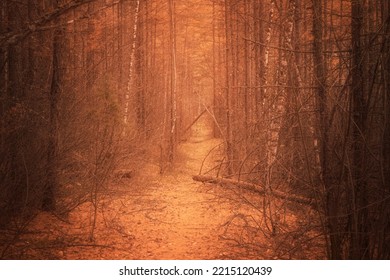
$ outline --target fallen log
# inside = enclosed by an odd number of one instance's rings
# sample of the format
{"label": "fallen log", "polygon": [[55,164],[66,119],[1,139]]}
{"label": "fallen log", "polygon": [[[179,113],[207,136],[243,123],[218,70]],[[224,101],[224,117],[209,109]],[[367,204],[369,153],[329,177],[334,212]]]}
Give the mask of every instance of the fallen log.
{"label": "fallen log", "polygon": [[[198,181],[200,182],[217,184],[232,185],[263,195],[265,194],[265,190],[262,186],[255,184],[247,182],[230,179],[209,176],[199,175],[195,175],[192,177],[194,181]],[[294,202],[310,205],[312,205],[313,201],[311,199],[292,194],[287,193],[276,190],[274,190],[269,194],[277,198],[279,198]]]}

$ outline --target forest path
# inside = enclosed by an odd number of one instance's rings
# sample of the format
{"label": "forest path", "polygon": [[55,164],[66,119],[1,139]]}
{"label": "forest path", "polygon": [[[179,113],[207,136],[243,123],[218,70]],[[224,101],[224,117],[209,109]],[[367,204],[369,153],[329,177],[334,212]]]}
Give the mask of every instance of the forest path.
{"label": "forest path", "polygon": [[[192,176],[198,174],[201,166],[203,174],[219,165],[219,161],[224,157],[223,141],[212,137],[211,121],[206,113],[192,128],[191,138],[179,145],[175,165],[172,171],[162,176],[155,171],[145,169],[140,177],[134,179],[141,187],[138,196],[133,193],[126,196],[128,208],[121,212],[120,222],[133,237],[131,251],[125,258],[136,259],[255,259],[294,258],[322,258],[324,245],[313,236],[318,236],[318,232],[309,228],[313,227],[306,225],[302,227],[301,222],[306,220],[310,221],[310,208],[299,211],[283,205],[283,201],[275,201],[280,209],[290,209],[283,211],[281,223],[283,227],[283,231],[272,237],[267,229],[269,225],[264,220],[262,204],[264,198],[239,188],[199,183],[192,180]],[[217,171],[213,170],[209,175],[215,176]],[[290,234],[290,230],[299,234]]]}
{"label": "forest path", "polygon": [[[159,174],[158,163],[152,161],[142,166],[132,179],[124,178],[107,186],[99,195],[99,199],[96,224],[93,226],[94,206],[89,202],[81,203],[63,220],[58,216],[45,212],[39,212],[31,222],[26,233],[18,236],[18,241],[8,248],[5,258],[16,259],[214,259],[245,259],[250,258],[243,248],[226,235],[229,227],[229,223],[242,205],[226,193],[230,191],[220,186],[203,184],[192,180],[192,176],[199,173],[199,168],[207,155],[207,159],[203,165],[203,172],[218,164],[217,160],[223,155],[222,140],[213,138],[210,121],[203,117],[192,128],[191,137],[179,145],[174,167],[163,175]],[[233,237],[237,236],[237,230],[232,230]],[[93,227],[93,240],[89,237]]]}
{"label": "forest path", "polygon": [[125,224],[134,237],[134,242],[130,258],[137,259],[219,259],[228,258],[231,250],[224,241],[220,239],[221,225],[226,222],[230,214],[230,205],[222,203],[212,187],[193,181],[192,176],[198,173],[203,160],[208,155],[209,151],[215,147],[214,152],[210,154],[204,166],[206,171],[213,164],[216,154],[222,152],[221,140],[212,138],[212,131],[207,122],[207,118],[202,117],[192,128],[191,136],[186,142],[179,144],[177,158],[173,171],[165,175],[152,178],[137,178],[145,183],[145,191],[141,200],[136,200],[129,204],[133,206],[144,207],[144,209],[138,212],[130,209],[128,213],[121,213],[121,224]]}

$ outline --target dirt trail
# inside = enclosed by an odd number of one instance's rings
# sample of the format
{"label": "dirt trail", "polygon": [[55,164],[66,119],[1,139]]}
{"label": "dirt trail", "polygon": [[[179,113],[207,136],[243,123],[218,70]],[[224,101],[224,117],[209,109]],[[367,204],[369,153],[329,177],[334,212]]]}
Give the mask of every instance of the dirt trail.
{"label": "dirt trail", "polygon": [[[279,214],[281,225],[280,231],[273,235],[269,230],[269,225],[264,220],[262,204],[263,198],[239,188],[231,188],[224,186],[206,185],[192,180],[192,176],[198,173],[203,161],[207,155],[207,159],[202,166],[202,173],[217,165],[217,161],[223,157],[223,147],[220,139],[212,138],[212,131],[206,117],[201,119],[194,127],[190,138],[179,146],[176,164],[171,173],[163,176],[145,169],[144,175],[138,178],[139,186],[143,186],[138,197],[133,193],[126,198],[128,207],[120,216],[120,222],[133,235],[133,245],[130,253],[125,258],[140,259],[230,259],[323,258],[323,244],[318,244],[316,237],[319,233],[311,230],[312,225],[305,223],[305,218],[309,219],[311,211],[307,209],[296,211],[287,204],[279,208],[284,212]],[[279,200],[280,205],[287,203]]]}
{"label": "dirt trail", "polygon": [[[132,258],[139,259],[217,259],[229,257],[230,250],[220,238],[221,226],[226,221],[229,211],[214,193],[213,189],[205,186],[192,180],[192,175],[197,174],[203,160],[212,148],[220,145],[220,140],[211,137],[212,131],[205,125],[206,120],[202,119],[194,127],[190,138],[179,146],[175,170],[170,174],[152,177],[145,187],[144,197],[147,201],[138,201],[141,207],[147,207],[134,215],[129,208],[129,213],[123,213],[121,217],[121,223],[127,220],[127,226],[134,236],[134,242]],[[213,160],[206,162],[204,167],[207,171]],[[212,154],[208,157],[212,158],[216,155]],[[218,147],[214,153],[218,153]],[[145,178],[140,178],[146,182]]]}
{"label": "dirt trail", "polygon": [[[15,238],[11,234],[9,238],[12,242],[4,251],[3,258],[16,259],[228,259],[249,258],[241,249],[234,249],[230,241],[223,238],[226,228],[226,223],[239,206],[235,201],[231,201],[224,196],[222,187],[205,185],[192,180],[192,176],[198,173],[204,159],[208,155],[208,160],[204,162],[203,171],[215,165],[215,161],[223,152],[221,140],[212,138],[212,130],[203,116],[192,129],[190,138],[179,145],[175,165],[170,172],[160,176],[158,164],[152,162],[142,166],[134,178],[122,180],[106,188],[100,197],[95,227],[92,226],[94,207],[90,202],[84,202],[71,211],[64,219],[54,214],[40,212],[30,222],[25,232]],[[93,241],[89,239],[91,228],[94,228]],[[213,152],[208,154],[214,148]]]}

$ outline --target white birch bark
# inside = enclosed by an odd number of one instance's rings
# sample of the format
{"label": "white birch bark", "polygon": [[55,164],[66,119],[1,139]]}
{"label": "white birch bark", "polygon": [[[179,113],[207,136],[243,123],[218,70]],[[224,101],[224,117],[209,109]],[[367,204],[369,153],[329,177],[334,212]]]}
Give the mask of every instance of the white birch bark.
{"label": "white birch bark", "polygon": [[169,0],[168,7],[169,7],[170,27],[171,61],[171,107],[172,105],[171,112],[171,126],[170,135],[169,160],[172,161],[173,157],[175,143],[175,137],[177,117],[177,85],[176,48],[175,20],[174,15],[174,7],[173,0]]}
{"label": "white birch bark", "polygon": [[140,0],[137,0],[135,10],[134,20],[133,31],[133,40],[131,50],[130,63],[129,70],[129,74],[127,86],[125,96],[124,120],[124,124],[127,125],[129,117],[129,109],[130,97],[133,84],[133,79],[135,51],[136,46],[137,34],[138,27],[139,15]]}
{"label": "white birch bark", "polygon": [[292,44],[291,44],[293,32],[294,22],[294,14],[296,6],[295,0],[289,0],[289,6],[287,22],[284,29],[282,35],[282,46],[283,50],[280,50],[281,54],[281,62],[279,66],[279,77],[278,83],[280,87],[279,91],[275,97],[275,101],[270,109],[270,126],[268,138],[268,153],[267,160],[268,168],[274,164],[278,150],[279,141],[280,133],[283,121],[284,116],[286,112],[286,96],[287,76],[289,61],[289,57],[292,53],[288,50],[292,50]]}
{"label": "white birch bark", "polygon": [[[265,39],[264,46],[265,44],[264,59],[263,57],[264,63],[264,74],[263,83],[264,89],[263,91],[265,104],[262,105],[267,105],[271,104],[270,99],[267,95],[268,91],[267,85],[269,84],[267,79],[271,78],[269,74],[269,65],[270,47],[272,35],[272,26],[274,18],[275,3],[274,0],[270,0],[269,20],[268,18],[269,23],[265,33]],[[273,160],[271,156],[272,153],[270,149],[271,135],[269,128],[267,135],[267,165],[270,166]],[[268,120],[271,120],[271,108],[267,108]]]}

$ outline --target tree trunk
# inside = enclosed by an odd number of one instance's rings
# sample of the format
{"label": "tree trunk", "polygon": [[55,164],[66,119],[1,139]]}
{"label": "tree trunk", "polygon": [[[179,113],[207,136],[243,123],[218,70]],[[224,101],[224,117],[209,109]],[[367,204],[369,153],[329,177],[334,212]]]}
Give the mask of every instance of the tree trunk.
{"label": "tree trunk", "polygon": [[176,51],[176,41],[174,5],[173,0],[168,0],[169,15],[170,21],[170,25],[169,23],[170,29],[170,63],[171,61],[170,69],[171,73],[170,80],[170,101],[171,105],[170,116],[170,123],[169,144],[168,159],[171,164],[174,158],[175,149],[176,143],[176,136],[177,114],[177,86]]}
{"label": "tree trunk", "polygon": [[231,30],[231,12],[230,1],[226,0],[225,3],[225,19],[226,51],[225,55],[226,79],[226,90],[225,94],[226,106],[226,141],[226,151],[228,162],[227,173],[232,175],[233,171],[233,163],[234,159],[233,146],[232,118],[232,111],[231,92],[230,94],[231,88],[231,74],[230,70],[231,56],[232,41]]}
{"label": "tree trunk", "polygon": [[314,35],[313,46],[314,72],[316,91],[316,102],[319,109],[317,120],[317,125],[321,141],[320,146],[321,146],[320,153],[321,175],[322,181],[325,191],[325,204],[329,234],[329,238],[330,246],[328,254],[331,259],[341,259],[341,239],[338,222],[338,206],[340,202],[337,193],[337,189],[334,188],[330,179],[331,173],[330,175],[331,167],[328,159],[329,153],[329,138],[328,133],[329,129],[327,103],[325,66],[323,54],[323,18],[322,3],[321,1],[313,0],[313,37]]}
{"label": "tree trunk", "polygon": [[137,0],[134,15],[133,32],[131,49],[130,58],[130,62],[129,71],[126,90],[125,94],[124,123],[125,128],[124,129],[124,135],[125,135],[129,120],[130,95],[132,90],[133,82],[134,63],[135,57],[136,46],[137,34],[139,17],[140,1],[141,0]]}
{"label": "tree trunk", "polygon": [[352,198],[352,225],[350,255],[350,259],[366,259],[369,255],[368,249],[369,241],[368,224],[369,224],[367,207],[368,201],[366,170],[366,135],[366,122],[368,109],[365,98],[364,85],[365,80],[363,62],[362,34],[363,18],[363,0],[352,0],[352,16],[351,27],[352,39],[351,43],[352,47],[351,76],[352,76],[351,101],[351,105],[353,125],[353,164],[352,169],[353,183],[351,192]]}
{"label": "tree trunk", "polygon": [[49,96],[50,111],[49,122],[49,135],[47,154],[47,168],[46,183],[42,200],[42,209],[46,211],[55,211],[55,197],[54,193],[58,185],[57,171],[58,169],[58,138],[59,104],[59,100],[61,92],[61,85],[60,78],[61,80],[60,65],[61,49],[60,49],[63,32],[61,29],[57,28],[54,32],[53,40],[52,59],[52,75],[51,86]]}

